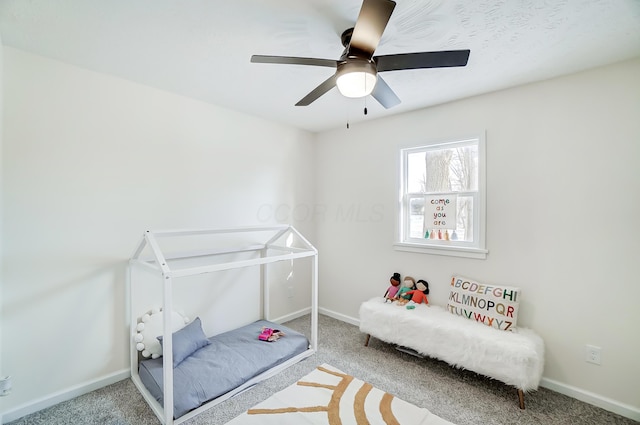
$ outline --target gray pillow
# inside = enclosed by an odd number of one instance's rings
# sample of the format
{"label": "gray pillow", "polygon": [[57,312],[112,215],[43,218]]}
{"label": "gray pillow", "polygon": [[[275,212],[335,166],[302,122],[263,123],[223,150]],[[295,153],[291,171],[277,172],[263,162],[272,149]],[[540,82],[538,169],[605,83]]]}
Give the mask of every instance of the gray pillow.
{"label": "gray pillow", "polygon": [[[173,333],[172,336],[173,368],[177,367],[183,360],[199,349],[211,343],[206,337],[202,329],[200,317],[196,317],[194,320],[181,329]],[[163,339],[162,335],[157,337],[161,345],[163,344]]]}

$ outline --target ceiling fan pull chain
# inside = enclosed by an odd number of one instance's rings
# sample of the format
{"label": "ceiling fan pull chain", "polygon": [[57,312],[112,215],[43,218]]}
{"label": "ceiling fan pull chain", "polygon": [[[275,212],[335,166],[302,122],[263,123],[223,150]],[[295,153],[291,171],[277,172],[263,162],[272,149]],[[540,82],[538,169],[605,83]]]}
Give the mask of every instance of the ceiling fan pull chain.
{"label": "ceiling fan pull chain", "polygon": [[350,122],[349,124],[350,118],[350,114],[351,116],[350,109],[347,104],[347,107],[345,108],[346,116],[347,116],[346,123],[346,128],[349,129],[350,127]]}

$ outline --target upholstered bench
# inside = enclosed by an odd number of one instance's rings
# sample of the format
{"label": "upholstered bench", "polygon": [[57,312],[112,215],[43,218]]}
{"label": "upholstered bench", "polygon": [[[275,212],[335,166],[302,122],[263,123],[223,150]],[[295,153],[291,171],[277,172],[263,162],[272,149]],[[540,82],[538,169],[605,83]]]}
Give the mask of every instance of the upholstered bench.
{"label": "upholstered bench", "polygon": [[361,332],[367,334],[365,345],[367,347],[371,336],[388,343],[410,348],[420,354],[444,361],[457,368],[463,368],[500,381],[517,389],[520,408],[524,410],[524,392],[537,389],[542,375],[544,360],[544,343],[540,336],[530,329],[519,327],[512,332],[499,330],[451,313],[439,306],[419,304],[412,309],[389,302],[380,296],[362,303],[359,311]]}

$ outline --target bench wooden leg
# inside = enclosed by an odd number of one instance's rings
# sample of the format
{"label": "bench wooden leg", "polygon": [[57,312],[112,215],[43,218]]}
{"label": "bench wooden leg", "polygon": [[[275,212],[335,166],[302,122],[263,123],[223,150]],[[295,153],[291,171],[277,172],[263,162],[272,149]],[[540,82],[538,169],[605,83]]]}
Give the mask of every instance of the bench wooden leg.
{"label": "bench wooden leg", "polygon": [[366,339],[364,345],[366,347],[368,347],[369,342],[370,338],[370,334],[367,334]]}
{"label": "bench wooden leg", "polygon": [[519,405],[520,409],[525,409],[524,397],[524,393],[522,389],[518,389],[517,391],[518,393]]}

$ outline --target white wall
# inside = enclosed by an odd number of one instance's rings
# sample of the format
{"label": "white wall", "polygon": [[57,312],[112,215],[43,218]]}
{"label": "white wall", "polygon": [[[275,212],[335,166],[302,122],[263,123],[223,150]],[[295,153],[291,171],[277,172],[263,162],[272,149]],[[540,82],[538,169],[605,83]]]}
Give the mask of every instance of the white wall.
{"label": "white wall", "polygon": [[128,327],[125,308],[125,266],[145,229],[195,228],[282,222],[291,222],[313,241],[315,237],[313,222],[290,215],[277,216],[264,212],[274,205],[314,204],[313,135],[287,127],[119,79],[92,72],[10,48],[4,48],[4,137],[3,156],[4,234],[2,370],[14,378],[14,393],[5,400],[5,412],[23,413],[53,395],[123,372],[128,368]]}
{"label": "white wall", "polygon": [[[625,413],[631,412],[640,420],[640,364],[637,360],[640,347],[637,264],[640,254],[640,167],[640,60],[481,96],[320,134],[317,145],[317,203],[327,212],[317,225],[321,288],[320,303],[324,308],[357,319],[359,303],[372,296],[382,296],[394,271],[430,281],[432,304],[446,305],[450,275],[457,272],[484,282],[521,286],[523,294],[518,322],[539,332],[546,342],[545,384],[588,399],[592,397]],[[464,136],[487,130],[488,256],[486,261],[394,251],[395,206],[398,196],[398,148],[431,140]],[[602,347],[602,366],[585,363],[585,343]]]}
{"label": "white wall", "polygon": [[[3,104],[3,87],[2,83],[3,79],[3,53],[4,47],[0,36],[0,189],[2,188],[2,180],[3,170],[2,166],[3,138],[3,116],[2,112]],[[3,350],[2,339],[2,326],[3,304],[1,300],[3,299],[3,282],[2,273],[0,272],[0,377],[4,377],[2,365]],[[0,235],[2,235],[3,213],[3,191],[0,190]],[[3,238],[0,237],[0,271],[4,268],[2,266],[3,258]],[[4,410],[4,402],[3,398],[0,398],[0,423],[4,422],[2,413]]]}

